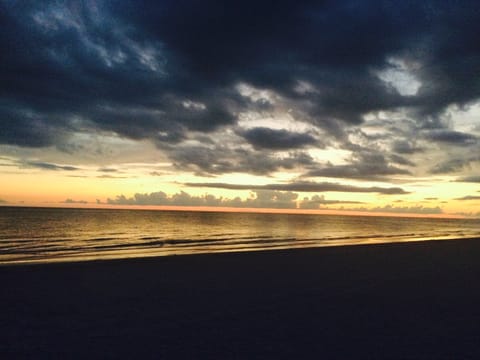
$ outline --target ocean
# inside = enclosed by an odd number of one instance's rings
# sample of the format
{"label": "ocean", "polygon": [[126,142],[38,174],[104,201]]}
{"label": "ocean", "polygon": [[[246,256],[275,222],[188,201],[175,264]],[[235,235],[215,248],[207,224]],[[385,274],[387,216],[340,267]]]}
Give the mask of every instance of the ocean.
{"label": "ocean", "polygon": [[0,207],[0,264],[23,263],[41,263],[71,261],[207,253],[301,248],[445,239],[470,238],[480,237],[480,220],[467,219],[411,218],[323,215],[244,213],[100,209]]}

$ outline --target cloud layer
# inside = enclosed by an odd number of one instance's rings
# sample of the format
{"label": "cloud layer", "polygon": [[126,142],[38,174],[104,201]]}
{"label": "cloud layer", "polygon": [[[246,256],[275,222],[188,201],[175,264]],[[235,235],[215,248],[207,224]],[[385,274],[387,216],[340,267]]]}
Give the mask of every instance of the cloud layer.
{"label": "cloud layer", "polygon": [[398,187],[382,188],[384,187],[362,187],[325,182],[320,183],[312,182],[300,182],[292,183],[294,182],[286,184],[251,185],[243,184],[213,183],[185,183],[184,185],[192,187],[217,188],[235,190],[264,190],[285,191],[308,192],[345,192],[368,193],[375,193],[391,195],[407,194],[408,192]]}
{"label": "cloud layer", "polygon": [[[254,109],[272,109],[277,105],[268,98],[253,99],[239,95],[234,86],[242,82],[278,94],[305,120],[330,133],[336,120],[348,125],[359,124],[366,113],[403,107],[416,113],[421,126],[426,126],[450,104],[464,105],[480,97],[477,77],[473,76],[480,68],[477,36],[480,22],[476,1],[463,1],[459,7],[449,2],[437,2],[343,1],[278,1],[273,9],[271,4],[246,1],[227,5],[217,1],[162,1],[123,1],[120,5],[102,1],[74,2],[19,2],[2,1],[1,21],[5,30],[0,38],[3,56],[1,73],[3,98],[0,109],[4,129],[0,137],[1,143],[40,147],[63,142],[70,133],[87,127],[107,130],[134,139],[148,138],[159,143],[179,142],[191,130],[209,132],[221,126],[236,124],[238,112]],[[265,129],[257,129],[245,133],[246,139],[258,147],[296,147],[313,143],[313,139],[304,134],[292,137]],[[442,131],[429,135],[432,141],[463,142],[473,140],[469,135]],[[400,84],[411,78],[418,83],[416,92],[407,91]]]}
{"label": "cloud layer", "polygon": [[233,199],[229,199],[208,194],[199,196],[193,196],[183,191],[170,196],[161,191],[147,194],[136,193],[133,197],[128,198],[123,195],[119,195],[114,199],[108,199],[107,203],[113,205],[144,205],[167,206],[201,206],[224,207],[249,208],[265,208],[288,209],[295,209],[297,206],[296,200],[299,195],[292,192],[286,192],[266,190],[255,190],[254,196],[243,200],[239,196]]}
{"label": "cloud layer", "polygon": [[[77,1],[0,1],[0,50],[2,54],[0,66],[0,155],[14,156],[18,167],[60,172],[96,168],[103,179],[116,178],[118,166],[103,159],[127,142],[152,153],[120,154],[116,162],[142,162],[146,158],[168,164],[168,171],[200,178],[186,186],[258,191],[291,192],[336,192],[403,195],[411,190],[393,184],[440,175],[451,175],[463,182],[477,183],[480,169],[480,129],[475,121],[477,112],[459,120],[480,102],[480,14],[477,1],[360,1],[348,0],[259,2],[248,0],[227,4],[222,1],[128,0],[117,2],[99,0]],[[205,177],[220,177],[234,174],[272,177],[271,185],[228,184],[223,179],[206,183]],[[204,203],[212,200],[194,198],[194,202]],[[130,197],[111,201],[129,201]],[[115,139],[109,144],[103,138]]]}

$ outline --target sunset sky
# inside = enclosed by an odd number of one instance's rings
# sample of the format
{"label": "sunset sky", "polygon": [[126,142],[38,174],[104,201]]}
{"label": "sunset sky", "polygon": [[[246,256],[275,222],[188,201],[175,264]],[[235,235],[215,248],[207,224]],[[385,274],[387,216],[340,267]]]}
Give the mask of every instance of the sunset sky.
{"label": "sunset sky", "polygon": [[166,1],[28,1],[0,0],[0,90],[0,201],[1,205],[110,206],[202,206],[289,209],[328,209],[375,213],[480,216],[480,7],[477,1]]}

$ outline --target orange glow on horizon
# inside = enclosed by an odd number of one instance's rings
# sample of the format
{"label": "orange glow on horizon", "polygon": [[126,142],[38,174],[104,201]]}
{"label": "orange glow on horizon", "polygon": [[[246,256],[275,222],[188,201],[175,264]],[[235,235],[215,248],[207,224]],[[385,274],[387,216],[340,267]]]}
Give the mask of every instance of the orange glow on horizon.
{"label": "orange glow on horizon", "polygon": [[384,212],[375,212],[347,210],[323,209],[301,209],[295,208],[286,209],[264,208],[243,208],[225,207],[203,206],[170,206],[148,205],[124,205],[98,204],[58,203],[30,204],[26,203],[20,204],[10,204],[6,203],[0,205],[6,207],[10,206],[17,207],[32,207],[84,209],[137,210],[164,211],[172,211],[215,212],[240,213],[281,214],[329,215],[356,216],[383,217],[418,218],[434,218],[457,219],[465,219],[465,216],[450,214],[426,214],[406,213]]}

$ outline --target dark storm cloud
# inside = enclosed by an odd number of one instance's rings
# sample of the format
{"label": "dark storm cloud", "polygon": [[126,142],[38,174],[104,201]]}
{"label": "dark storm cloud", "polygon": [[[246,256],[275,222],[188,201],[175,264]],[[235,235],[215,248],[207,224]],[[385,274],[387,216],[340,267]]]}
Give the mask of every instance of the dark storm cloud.
{"label": "dark storm cloud", "polygon": [[27,147],[44,147],[53,145],[64,137],[64,130],[62,126],[51,124],[47,118],[43,115],[34,113],[24,109],[18,109],[16,103],[10,103],[0,100],[0,119],[1,123],[0,138],[0,144],[17,145]]}
{"label": "dark storm cloud", "polygon": [[174,146],[165,148],[177,168],[184,170],[189,170],[194,171],[200,174],[215,174],[239,172],[246,172],[260,175],[267,174],[284,169],[292,169],[296,167],[307,167],[311,166],[315,163],[312,157],[305,152],[294,151],[285,156],[277,156],[266,151],[261,151],[253,152],[249,150],[239,148],[233,149],[225,145],[211,146],[194,145],[190,146]]}
{"label": "dark storm cloud", "polygon": [[221,183],[186,183],[183,185],[193,187],[217,188],[235,190],[268,190],[283,191],[306,192],[346,192],[369,193],[376,193],[392,195],[406,194],[409,192],[397,187],[391,187],[387,188],[381,187],[361,187],[349,185],[344,185],[336,183],[322,182],[319,183],[315,182],[294,182],[296,183],[280,184],[252,185]]}
{"label": "dark storm cloud", "polygon": [[389,157],[392,162],[400,165],[409,166],[415,166],[415,163],[414,163],[406,158],[405,157],[394,154],[391,154]]}
{"label": "dark storm cloud", "polygon": [[392,151],[399,154],[405,155],[409,155],[421,152],[422,152],[426,149],[417,146],[412,142],[404,140],[395,140],[392,145]]}
{"label": "dark storm cloud", "polygon": [[261,149],[284,150],[300,148],[315,144],[320,145],[318,141],[311,135],[307,133],[298,133],[285,130],[279,130],[262,127],[258,127],[240,132],[240,135],[244,137],[254,148]]}
{"label": "dark storm cloud", "polygon": [[163,142],[178,141],[186,129],[210,131],[220,125],[234,122],[234,117],[227,108],[228,94],[216,95],[223,90],[195,80],[187,71],[177,72],[173,63],[169,64],[167,73],[167,61],[172,61],[164,47],[162,39],[148,37],[139,24],[126,23],[112,17],[107,4],[100,1],[80,2],[75,1],[38,3],[32,1],[23,3],[2,2],[1,16],[2,28],[10,30],[2,32],[0,43],[3,55],[0,76],[2,80],[0,115],[4,126],[0,136],[0,140],[4,143],[38,147],[54,144],[58,139],[54,132],[65,129],[75,131],[73,124],[83,121],[82,130],[86,127],[103,129],[134,139],[149,138]]}
{"label": "dark storm cloud", "polygon": [[426,138],[435,142],[440,142],[447,143],[452,145],[463,146],[473,145],[477,143],[478,139],[476,136],[469,134],[456,131],[446,130],[433,130],[425,135]]}
{"label": "dark storm cloud", "polygon": [[[132,139],[149,139],[162,148],[167,144],[177,144],[188,138],[192,131],[207,133],[236,123],[238,115],[243,111],[275,108],[275,101],[249,99],[235,91],[235,84],[243,83],[278,94],[291,108],[294,115],[317,126],[339,140],[349,126],[362,123],[362,116],[373,111],[403,108],[415,116],[420,128],[440,128],[439,115],[451,104],[466,105],[480,97],[480,68],[480,15],[476,1],[451,2],[447,1],[289,1],[263,2],[247,0],[231,3],[216,0],[196,1],[67,1],[4,1],[0,2],[0,49],[2,56],[0,70],[1,118],[0,143],[30,147],[43,147],[64,144],[72,133],[105,130]],[[316,145],[307,134],[284,134],[257,130],[245,133],[245,139],[258,149],[274,150]],[[256,167],[232,165],[217,152],[210,154],[200,151],[196,160],[175,151],[166,153],[181,165],[195,163],[210,172],[231,171],[233,167],[255,172]],[[378,71],[405,72],[419,81],[418,92],[406,94],[378,76]],[[464,133],[431,133],[427,140],[462,145],[475,140]],[[419,151],[410,143],[395,143],[394,150],[401,155]],[[205,156],[218,165],[213,170],[203,163]]]}
{"label": "dark storm cloud", "polygon": [[[148,6],[150,2],[143,2],[142,6],[129,8],[128,17],[134,16],[150,36],[163,39],[167,47],[171,46],[193,73],[213,84],[239,79],[260,87],[271,88],[291,98],[304,97],[316,105],[306,108],[313,121],[320,124],[323,118],[337,118],[350,123],[360,123],[362,114],[373,110],[407,106],[417,107],[423,115],[435,115],[451,102],[464,103],[479,97],[478,80],[470,75],[479,68],[478,51],[477,37],[479,16],[475,2],[450,3],[446,2],[427,2],[355,1],[283,1],[275,2],[274,10],[271,3],[246,1],[226,5],[218,1],[195,3],[171,1],[148,11],[135,11]],[[423,84],[417,98],[401,96],[371,74],[372,68],[385,66],[385,58],[396,55],[407,57],[421,63],[421,67],[413,71]],[[293,91],[296,79],[307,79],[320,91],[298,94]],[[122,8],[118,13],[122,16],[126,13]]]}

